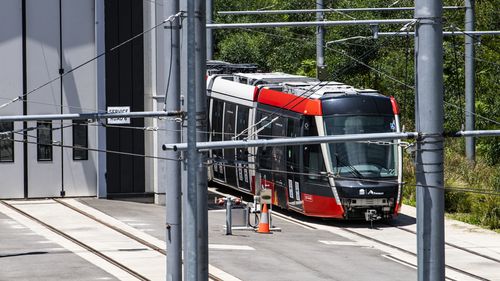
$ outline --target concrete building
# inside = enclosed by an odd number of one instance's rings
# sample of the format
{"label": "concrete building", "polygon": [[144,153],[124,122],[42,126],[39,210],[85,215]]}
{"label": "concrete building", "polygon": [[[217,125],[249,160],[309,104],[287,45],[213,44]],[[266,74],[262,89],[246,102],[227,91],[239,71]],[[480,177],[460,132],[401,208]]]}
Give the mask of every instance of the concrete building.
{"label": "concrete building", "polygon": [[[164,30],[162,26],[116,48],[121,43],[163,21],[162,6],[153,1],[122,0],[1,0],[0,5],[0,19],[0,105],[8,104],[0,109],[0,116],[15,115],[52,114],[105,111],[112,107],[134,111],[145,111],[162,109],[165,89],[162,37]],[[3,135],[0,140],[0,198],[28,198],[70,196],[154,196],[159,204],[164,201],[164,189],[159,189],[158,174],[163,167],[163,162],[148,158],[95,151],[94,149],[155,156],[159,155],[158,133],[129,127],[140,127],[163,126],[155,119],[132,119],[129,124],[108,124],[104,121],[99,122],[81,123],[69,121],[0,123],[0,132],[20,131]],[[19,96],[25,96],[24,100],[9,102]],[[93,60],[105,51],[106,55]]]}

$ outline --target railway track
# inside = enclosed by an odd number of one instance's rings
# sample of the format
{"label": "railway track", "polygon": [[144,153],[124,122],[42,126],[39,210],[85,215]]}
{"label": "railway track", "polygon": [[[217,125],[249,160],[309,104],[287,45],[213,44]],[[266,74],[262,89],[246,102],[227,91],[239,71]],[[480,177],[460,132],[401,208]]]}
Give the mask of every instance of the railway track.
{"label": "railway track", "polygon": [[[337,234],[345,233],[347,238],[357,240],[362,240],[369,241],[381,250],[391,249],[402,254],[413,257],[414,262],[407,259],[401,259],[394,255],[388,255],[387,258],[417,269],[416,260],[416,250],[410,250],[406,247],[394,242],[388,241],[388,239],[382,239],[376,235],[372,235],[378,230],[371,230],[368,224],[358,223],[340,222],[309,217],[276,208],[273,213],[273,216],[311,230],[325,230]],[[446,263],[447,274],[446,280],[463,280],[464,278],[468,280],[492,280],[477,272],[473,272],[461,268],[453,264]],[[454,250],[457,254],[466,255],[486,262],[499,268],[500,266],[500,260],[496,258],[461,246],[454,243],[446,242],[447,251]],[[411,235],[410,240],[416,241],[416,232],[410,229],[396,225],[392,223],[377,223],[376,226],[385,228],[386,234],[394,236],[400,236],[406,232],[406,236]],[[210,190],[221,196],[234,196],[234,194],[225,193],[218,190]],[[500,280],[500,275],[497,279]]]}
{"label": "railway track", "polygon": [[[95,256],[108,262],[138,280],[154,280],[130,266],[126,264],[118,259],[95,247],[62,229],[32,215],[11,203],[1,200],[0,204],[21,215],[37,223],[59,236],[72,242]],[[52,201],[85,217],[101,225],[106,228],[126,237],[128,239],[145,247],[143,248],[127,249],[130,251],[137,250],[144,251],[149,250],[154,251],[166,257],[166,250],[158,245],[150,242],[129,231],[112,224],[103,220],[60,199],[52,199]],[[216,281],[222,281],[224,280],[213,274],[209,273],[209,280]]]}

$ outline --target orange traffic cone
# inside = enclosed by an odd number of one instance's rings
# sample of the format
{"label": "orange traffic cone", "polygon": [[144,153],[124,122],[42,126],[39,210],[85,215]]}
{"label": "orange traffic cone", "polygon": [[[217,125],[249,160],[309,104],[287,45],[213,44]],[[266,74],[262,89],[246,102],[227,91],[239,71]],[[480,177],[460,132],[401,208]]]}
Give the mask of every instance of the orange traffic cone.
{"label": "orange traffic cone", "polygon": [[271,233],[270,230],[269,220],[267,204],[263,204],[259,225],[257,231],[259,233],[267,233],[267,234]]}

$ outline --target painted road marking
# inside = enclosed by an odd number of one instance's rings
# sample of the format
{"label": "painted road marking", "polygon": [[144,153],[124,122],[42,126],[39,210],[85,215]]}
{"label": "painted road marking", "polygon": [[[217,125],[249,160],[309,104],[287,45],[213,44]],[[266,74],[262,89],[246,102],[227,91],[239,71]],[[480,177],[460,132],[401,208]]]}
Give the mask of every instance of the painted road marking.
{"label": "painted road marking", "polygon": [[343,246],[352,246],[367,247],[368,245],[360,243],[361,242],[347,241],[342,241],[322,240],[318,240],[318,242],[328,245]]}
{"label": "painted road marking", "polygon": [[250,246],[242,245],[233,245],[215,244],[209,244],[209,249],[218,250],[250,250],[252,251],[256,249],[251,247]]}

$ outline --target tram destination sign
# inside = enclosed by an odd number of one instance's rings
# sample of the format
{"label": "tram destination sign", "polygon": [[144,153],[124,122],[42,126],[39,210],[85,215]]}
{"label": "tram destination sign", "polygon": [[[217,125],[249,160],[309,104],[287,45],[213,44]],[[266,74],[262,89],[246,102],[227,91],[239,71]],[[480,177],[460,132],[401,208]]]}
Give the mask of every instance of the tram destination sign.
{"label": "tram destination sign", "polygon": [[[130,106],[110,106],[108,107],[107,108],[107,113],[130,113]],[[126,117],[121,117],[117,118],[107,118],[107,124],[130,124],[130,118]]]}

